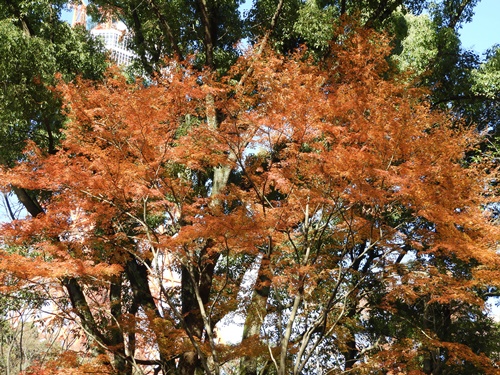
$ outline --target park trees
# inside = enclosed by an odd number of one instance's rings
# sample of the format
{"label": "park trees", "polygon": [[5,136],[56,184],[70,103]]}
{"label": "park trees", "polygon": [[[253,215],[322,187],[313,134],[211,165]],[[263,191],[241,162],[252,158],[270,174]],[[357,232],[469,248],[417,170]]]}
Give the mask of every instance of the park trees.
{"label": "park trees", "polygon": [[[489,338],[497,337],[483,311],[484,295],[498,284],[497,230],[488,212],[490,165],[466,162],[464,153],[473,150],[479,139],[473,130],[458,127],[446,113],[431,109],[426,90],[411,86],[408,78],[397,73],[387,62],[391,47],[385,35],[345,23],[319,64],[305,49],[283,56],[263,47],[247,52],[221,77],[214,69],[198,70],[195,60],[169,59],[153,84],[129,83],[114,69],[99,84],[81,79],[69,85],[61,82],[58,89],[70,116],[57,152],[51,153],[32,142],[15,168],[2,170],[2,180],[28,190],[41,191],[39,209],[31,217],[5,225],[1,263],[3,292],[44,285],[68,297],[56,300],[61,315],[81,326],[94,360],[67,362],[81,371],[128,373],[138,372],[193,374],[197,373],[288,374],[333,372],[443,374],[472,369],[476,373],[494,373],[496,367],[495,348],[465,339],[456,332],[469,324]],[[230,316],[241,317],[243,329],[231,338],[222,334]],[[50,371],[70,371],[59,362]]]}
{"label": "park trees", "polygon": [[[65,115],[61,110],[61,102],[50,88],[55,84],[55,76],[58,72],[64,80],[68,81],[79,75],[92,79],[99,79],[106,68],[105,57],[100,43],[92,39],[83,28],[72,29],[58,18],[65,2],[37,2],[36,7],[32,2],[17,1],[0,3],[0,33],[2,41],[0,48],[0,134],[1,141],[0,152],[0,164],[12,166],[18,159],[28,140],[33,141],[51,153],[55,152],[60,130],[65,120]],[[13,186],[12,190],[16,198],[5,196],[11,217],[17,217],[12,202],[19,200],[29,212],[37,209],[36,199],[33,194]]]}
{"label": "park trees", "polygon": [[[4,1],[0,6],[0,165],[11,168],[21,157],[28,140],[34,142],[49,153],[56,152],[61,128],[66,120],[60,98],[51,88],[56,84],[56,74],[60,74],[62,80],[70,81],[78,74],[90,79],[99,79],[106,68],[105,55],[99,42],[92,39],[87,31],[82,28],[72,28],[58,18],[66,2],[60,1]],[[0,305],[0,331],[1,372],[8,374],[16,373],[24,369],[34,360],[49,359],[51,352],[57,349],[50,335],[35,337],[39,330],[32,327],[33,321],[40,317],[40,309],[43,305],[43,296],[29,291],[21,290],[15,293],[2,293]],[[34,214],[39,208],[38,196],[43,193],[39,191],[29,191],[13,184],[3,191],[1,221],[22,217],[24,209]],[[3,185],[10,184],[4,180]]]}
{"label": "park trees", "polygon": [[[4,54],[8,101],[0,117],[14,113],[14,121],[1,121],[4,132],[17,138],[2,138],[2,151],[9,150],[8,166],[2,173],[4,188],[26,194],[23,204],[32,217],[6,225],[2,245],[2,293],[11,298],[24,289],[51,297],[63,322],[73,322],[86,337],[90,358],[68,352],[44,371],[76,372],[259,373],[371,372],[492,373],[497,362],[497,330],[482,306],[487,296],[497,294],[495,240],[499,237],[488,221],[493,189],[485,179],[493,179],[494,165],[475,165],[477,136],[469,126],[474,117],[483,129],[495,128],[497,59],[493,49],[484,65],[458,48],[457,25],[470,15],[475,1],[441,1],[425,28],[412,28],[412,19],[402,13],[422,11],[422,1],[259,1],[241,18],[236,1],[96,1],[100,8],[128,23],[142,70],[155,77],[148,83],[126,84],[118,70],[110,71],[102,83],[81,80],[65,85],[78,72],[88,78],[99,78],[100,70],[68,49],[55,64],[53,40],[68,42],[70,30],[54,17],[62,4],[40,2],[33,10],[24,2],[9,2],[0,9],[6,14],[10,46],[17,52]],[[387,65],[422,61],[415,51],[420,40],[405,37],[429,29],[431,57],[422,65],[407,64],[414,74],[400,74]],[[231,341],[221,333],[225,322],[240,319],[244,329]],[[243,37],[255,48],[239,59],[238,41]],[[383,36],[367,31],[371,28],[392,32],[392,44]],[[54,71],[63,73],[58,91],[46,87],[55,83]],[[25,90],[27,100],[17,102],[14,88]],[[349,14],[360,20],[338,25]],[[95,44],[73,43],[90,52]],[[453,109],[453,117],[440,113],[436,109]],[[417,85],[431,90],[411,88],[417,75]],[[60,133],[68,114],[71,119]]]}
{"label": "park trees", "polygon": [[192,1],[170,2],[161,0],[141,1],[117,1],[97,0],[92,3],[106,11],[100,14],[112,15],[124,21],[133,33],[131,47],[139,55],[138,68],[150,74],[161,69],[163,56],[176,57],[182,59],[192,56],[198,68],[207,67],[222,74],[233,64],[239,53],[238,48],[242,39],[252,45],[262,40],[281,53],[288,53],[304,44],[308,46],[309,53],[320,59],[327,50],[333,35],[334,26],[345,16],[357,17],[363,26],[390,33],[393,49],[391,54],[403,70],[409,68],[417,73],[421,84],[431,89],[431,102],[436,107],[453,111],[456,117],[469,124],[492,133],[497,130],[498,114],[498,68],[494,61],[497,47],[493,45],[483,60],[476,52],[462,48],[459,38],[460,28],[472,19],[477,0],[457,1],[453,0],[437,1],[402,0],[360,1],[345,0],[297,1],[258,0],[252,4],[235,1]]}

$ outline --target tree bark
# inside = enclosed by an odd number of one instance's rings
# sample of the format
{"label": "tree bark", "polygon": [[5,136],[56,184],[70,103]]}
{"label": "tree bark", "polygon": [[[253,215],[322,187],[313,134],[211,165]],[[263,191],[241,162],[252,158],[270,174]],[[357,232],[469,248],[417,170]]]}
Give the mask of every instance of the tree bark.
{"label": "tree bark", "polygon": [[[217,253],[210,256],[205,256],[214,242],[209,239],[200,253],[198,261],[198,267],[183,265],[181,272],[181,286],[182,314],[185,326],[195,338],[201,339],[204,332],[204,322],[200,307],[196,295],[195,287],[197,289],[204,306],[209,302],[212,285],[212,280],[216,264],[221,254]],[[181,375],[191,375],[195,374],[197,369],[203,370],[203,366],[194,347],[193,350],[183,354],[179,362],[179,367]]]}
{"label": "tree bark", "polygon": [[[134,310],[135,314],[138,310],[137,307],[142,305],[144,311],[153,313],[157,317],[162,319],[163,318],[155,302],[149,285],[148,276],[148,267],[144,264],[140,263],[137,259],[133,258],[126,263],[125,274],[130,283],[131,291],[132,289],[133,304],[136,306]],[[166,342],[159,337],[157,339],[160,359],[159,362],[161,368],[168,372],[176,366],[172,361],[168,361],[165,354],[168,353],[169,349]],[[134,343],[135,348],[135,335],[133,335]],[[134,353],[129,353],[132,358]],[[158,336],[162,332],[157,332]]]}
{"label": "tree bark", "polygon": [[132,374],[132,365],[126,361],[125,345],[122,327],[121,328],[122,318],[122,300],[121,296],[122,288],[122,283],[121,279],[122,275],[119,275],[112,278],[109,292],[110,304],[110,311],[113,321],[111,322],[111,326],[109,334],[109,340],[114,352],[113,365],[114,369],[121,374],[128,375]]}
{"label": "tree bark", "polygon": [[[257,278],[253,291],[251,302],[247,310],[242,339],[243,344],[247,340],[251,339],[256,340],[260,340],[260,333],[263,322],[263,320],[267,313],[267,303],[271,289],[270,284],[271,281],[268,275],[270,271],[269,266],[269,254],[265,254],[262,259]],[[255,355],[244,356],[240,362],[240,375],[257,375],[259,361],[259,357]]]}
{"label": "tree bark", "polygon": [[32,217],[35,217],[44,212],[42,208],[38,202],[29,195],[25,189],[12,186],[12,189],[16,195],[18,199],[23,205]]}
{"label": "tree bark", "polygon": [[75,278],[63,278],[62,283],[68,292],[72,306],[79,318],[82,326],[86,333],[87,339],[90,345],[94,355],[105,354],[104,347],[110,342],[104,337],[100,331],[88,304],[82,289]]}

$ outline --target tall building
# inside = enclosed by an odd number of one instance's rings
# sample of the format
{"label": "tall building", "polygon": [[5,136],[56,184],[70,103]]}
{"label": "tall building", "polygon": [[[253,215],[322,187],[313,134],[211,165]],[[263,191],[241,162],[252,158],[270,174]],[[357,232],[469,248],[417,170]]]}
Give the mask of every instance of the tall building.
{"label": "tall building", "polygon": [[111,58],[118,66],[127,66],[131,64],[135,56],[133,52],[127,48],[127,43],[129,38],[126,26],[120,21],[116,22],[108,22],[99,24],[90,30],[90,32],[94,37],[102,39],[107,50],[111,52]]}
{"label": "tall building", "polygon": [[[127,43],[129,39],[128,31],[124,23],[120,21],[107,21],[107,22],[98,24],[98,25],[90,30],[91,35],[102,40],[107,50],[110,51],[110,57],[118,66],[127,66],[131,64],[135,56],[133,52],[127,48]],[[72,8],[73,8],[72,27],[79,25],[87,26],[86,5],[83,0],[78,3],[73,3]]]}

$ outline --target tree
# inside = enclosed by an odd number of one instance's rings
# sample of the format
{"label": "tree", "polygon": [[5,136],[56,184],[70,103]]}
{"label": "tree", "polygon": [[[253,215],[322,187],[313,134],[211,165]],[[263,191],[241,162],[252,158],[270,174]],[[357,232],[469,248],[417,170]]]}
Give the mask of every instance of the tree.
{"label": "tree", "polygon": [[49,360],[53,359],[61,349],[57,337],[58,330],[51,332],[40,327],[41,318],[36,324],[33,317],[39,314],[41,301],[38,301],[38,305],[32,301],[36,299],[22,291],[17,294],[17,301],[10,298],[2,297],[2,317],[0,321],[0,368],[3,373],[7,375],[17,374],[21,373],[29,367],[36,363],[45,363]]}
{"label": "tree", "polygon": [[454,7],[452,2],[444,1],[429,14],[421,15],[406,14],[404,18],[408,33],[401,33],[401,49],[394,57],[402,70],[412,69],[420,83],[432,89],[432,102],[434,106],[451,110],[459,121],[464,121],[470,126],[474,126],[493,135],[499,131],[497,125],[499,116],[498,107],[499,86],[496,78],[498,74],[498,66],[495,62],[495,57],[497,46],[492,46],[483,60],[475,52],[463,49],[460,44],[459,31],[461,24],[471,19],[472,11],[475,1],[465,1],[459,6]]}
{"label": "tree", "polygon": [[[116,71],[110,71],[102,84],[81,80],[60,87],[70,115],[58,153],[51,154],[32,143],[17,167],[2,172],[2,179],[25,189],[47,191],[36,216],[4,226],[4,246],[16,246],[31,256],[2,252],[2,285],[14,278],[19,286],[33,286],[33,279],[62,286],[72,306],[59,306],[68,319],[75,319],[85,332],[100,369],[125,374],[140,371],[165,374],[276,373],[367,372],[446,373],[458,367],[473,368],[475,373],[492,373],[497,363],[488,348],[465,341],[444,327],[488,324],[482,313],[484,290],[497,284],[496,228],[488,221],[486,185],[489,178],[481,164],[464,164],[465,153],[479,140],[474,131],[457,128],[445,113],[430,109],[425,90],[412,87],[408,80],[390,68],[386,59],[392,49],[384,35],[345,24],[326,56],[318,65],[303,50],[283,57],[261,47],[238,60],[224,78],[177,59],[168,60],[163,74],[153,85],[130,84]],[[240,344],[228,345],[218,335],[224,318],[231,312],[246,317]],[[448,313],[434,314],[431,310],[449,308]],[[466,319],[474,311],[478,324]],[[425,310],[420,323],[414,313]]]}
{"label": "tree", "polygon": [[163,56],[195,59],[197,68],[209,68],[223,74],[233,64],[239,53],[237,47],[244,36],[251,45],[263,41],[282,53],[287,54],[304,44],[308,45],[309,53],[320,59],[328,49],[334,27],[345,16],[359,17],[362,26],[389,32],[392,36],[393,54],[403,70],[409,67],[419,73],[425,74],[418,76],[424,86],[432,89],[432,104],[442,109],[451,109],[458,118],[481,129],[495,129],[498,121],[498,86],[493,79],[484,79],[485,67],[489,66],[487,76],[492,77],[498,73],[495,63],[486,63],[495,53],[495,46],[483,61],[474,52],[461,49],[459,38],[459,28],[465,23],[471,21],[477,0],[456,1],[452,0],[423,2],[416,0],[352,1],[348,0],[332,1],[297,1],[259,0],[243,15],[239,14],[238,2],[226,1],[200,1],[166,2],[162,0],[152,0],[148,2],[129,2],[98,0],[94,4],[106,10],[105,14],[121,18],[133,33],[132,47],[140,58],[139,67],[149,73],[161,70]]}
{"label": "tree", "polygon": [[[200,151],[194,155],[186,154],[184,158],[168,165],[172,186],[181,187],[181,197],[189,202],[181,205],[183,209],[192,204],[197,199],[207,198],[207,204],[200,203],[197,219],[217,218],[209,223],[215,227],[222,219],[224,223],[239,213],[243,218],[248,219],[241,211],[248,199],[248,189],[263,188],[260,200],[275,202],[270,206],[280,205],[289,200],[289,194],[284,193],[282,186],[277,187],[276,183],[269,188],[267,176],[277,170],[290,157],[296,161],[285,144],[277,142],[259,142],[257,136],[253,137],[251,123],[255,129],[255,121],[235,122],[236,130],[232,132],[225,128],[225,124],[241,117],[242,108],[253,114],[263,111],[260,115],[272,118],[264,111],[269,95],[264,94],[270,90],[266,85],[258,86],[255,80],[259,77],[268,83],[268,78],[264,75],[260,60],[266,48],[270,46],[284,55],[290,56],[305,43],[309,46],[307,55],[313,57],[318,64],[336,64],[338,60],[332,59],[329,41],[336,37],[337,44],[344,41],[344,33],[334,34],[332,24],[338,24],[340,16],[357,15],[365,27],[374,27],[380,30],[388,30],[396,36],[392,46],[392,54],[404,52],[404,40],[408,23],[403,15],[407,11],[418,15],[422,8],[423,1],[309,1],[305,2],[259,1],[250,9],[247,19],[239,14],[237,4],[229,1],[224,2],[202,1],[166,2],[158,0],[143,2],[100,1],[95,3],[108,12],[124,20],[133,32],[134,42],[132,46],[140,57],[142,67],[146,72],[171,74],[174,80],[176,70],[188,69],[191,78],[198,78],[179,91],[183,95],[189,91],[189,100],[187,104],[177,97],[171,100],[177,105],[168,107],[168,111],[178,108],[178,120],[171,119],[172,124],[177,124],[171,147],[178,147],[180,142],[195,143],[188,152]],[[84,277],[68,265],[68,276],[58,264],[40,268],[34,274],[53,277],[49,295],[55,296],[54,290],[66,293],[71,309],[60,298],[56,301],[61,307],[65,317],[81,324],[94,351],[95,358],[105,358],[102,364],[90,364],[95,372],[110,361],[118,372],[125,373],[132,371],[132,367],[149,364],[182,372],[192,372],[206,357],[206,348],[197,342],[208,343],[206,325],[199,302],[213,302],[213,295],[227,273],[226,286],[232,287],[225,293],[220,292],[212,311],[215,315],[210,319],[213,324],[234,304],[237,287],[252,274],[244,272],[246,268],[255,269],[256,287],[250,288],[250,292],[254,291],[252,301],[247,307],[244,303],[241,310],[247,317],[244,334],[247,343],[256,342],[256,345],[244,345],[254,351],[240,352],[242,372],[252,373],[254,367],[271,370],[272,366],[266,366],[266,355],[253,359],[263,344],[276,344],[280,336],[274,336],[266,342],[259,342],[258,335],[266,326],[257,318],[269,315],[267,322],[282,322],[275,317],[287,315],[287,300],[280,291],[280,285],[270,284],[274,279],[269,268],[276,259],[274,250],[269,255],[265,249],[275,249],[275,243],[268,244],[257,234],[259,245],[252,241],[253,250],[230,256],[222,255],[217,241],[213,239],[208,226],[207,233],[201,233],[186,249],[196,249],[193,254],[188,252],[191,262],[187,262],[187,258],[177,260],[177,267],[172,272],[177,281],[172,289],[161,291],[160,285],[148,284],[149,277],[159,273],[152,268],[157,263],[141,258],[140,252],[145,251],[134,237],[142,224],[132,219],[139,217],[137,203],[126,201],[118,212],[99,218],[94,241],[90,244],[84,242],[85,235],[79,248],[82,254],[70,249],[57,255],[67,257],[94,257],[99,253],[101,258],[92,261],[102,263],[93,274]],[[479,298],[457,306],[451,301],[431,299],[424,291],[416,298],[401,301],[390,297],[395,294],[392,284],[387,285],[385,275],[373,272],[360,276],[353,271],[363,270],[365,263],[368,271],[378,260],[378,249],[361,237],[352,242],[351,259],[355,267],[347,268],[345,275],[349,275],[350,279],[341,279],[346,282],[339,284],[340,291],[349,298],[342,300],[348,311],[339,317],[338,326],[342,328],[344,346],[330,345],[326,338],[311,357],[317,361],[321,358],[326,367],[349,367],[365,358],[377,358],[384,363],[395,363],[394,353],[399,353],[403,359],[409,355],[419,359],[415,361],[402,361],[410,366],[434,373],[446,371],[458,371],[456,367],[446,370],[457,359],[448,353],[454,353],[450,346],[436,344],[440,342],[464,344],[471,348],[473,355],[467,355],[468,364],[461,367],[467,372],[467,366],[475,366],[478,373],[482,358],[479,353],[490,355],[495,352],[497,348],[484,346],[485,342],[495,337],[496,331],[479,306],[487,296],[495,293],[495,277],[476,277],[476,270],[482,267],[476,260],[468,262],[459,257],[446,255],[432,256],[425,252],[403,247],[403,251],[408,251],[418,259],[413,264],[411,255],[389,260],[411,270],[410,275],[431,275],[430,269],[438,269],[444,275],[452,274],[454,280],[470,279],[477,284],[467,291],[474,294]],[[496,88],[490,84],[496,72],[496,65],[488,62],[479,68],[477,58],[469,54],[462,54],[458,47],[456,36],[459,24],[470,17],[475,1],[444,1],[431,12],[432,18],[431,27],[440,32],[436,43],[437,57],[422,79],[421,84],[432,88],[431,100],[435,108],[453,108],[455,118],[474,119],[483,128],[490,128],[495,122],[495,98]],[[24,2],[7,2],[1,9],[2,15],[7,14],[10,24],[17,27],[16,32],[22,31],[25,36],[42,36],[47,40],[53,41],[48,25],[61,25],[56,16],[62,4],[39,2],[35,8]],[[168,357],[162,347],[158,361],[133,362],[131,352],[137,354],[137,358],[143,358],[135,348],[152,348],[151,353],[157,351],[157,342],[174,341],[174,337],[185,337],[187,328],[180,326],[181,318],[173,316],[171,325],[161,326],[169,333],[168,337],[160,335],[148,342],[145,337],[155,337],[141,331],[149,325],[141,322],[153,319],[145,314],[146,309],[159,316],[158,325],[169,321],[162,314],[166,306],[157,303],[158,299],[166,301],[166,296],[176,297],[175,302],[191,331],[191,345],[179,346],[175,355]],[[41,178],[39,183],[29,184],[7,173],[4,180],[13,183],[12,189],[20,193],[20,198],[27,209],[34,217],[44,213],[56,198],[61,196],[60,186],[52,186],[59,178],[59,171],[54,166],[53,175]],[[156,211],[156,202],[151,209],[151,197],[142,202],[143,221],[149,229],[142,233],[146,235],[160,231],[162,235],[178,235],[195,225],[186,218],[192,213],[175,208]],[[65,120],[64,112],[61,111],[59,98],[50,107],[49,113],[57,113],[57,121],[49,133],[56,136],[50,147],[40,121],[28,116],[25,129],[32,129],[29,124],[36,124],[34,132],[17,132],[19,143],[5,142],[3,149],[14,144],[20,145],[17,151],[24,147],[26,139],[33,139],[38,146],[39,162],[44,165],[46,153],[60,153],[63,158],[64,146],[59,146],[59,129]],[[396,228],[407,236],[415,236],[412,231],[437,231],[434,220],[425,220],[403,205],[399,210],[393,210],[384,217],[390,227]],[[32,256],[36,259],[48,253],[34,251],[37,236],[43,235],[42,242],[59,244],[64,239],[57,230],[48,234],[40,222],[41,228],[32,230],[38,235],[22,246],[8,249],[13,253],[5,258],[11,262],[7,270]],[[362,204],[337,211],[326,221],[325,230],[319,238],[319,248],[340,246],[340,242],[333,233],[337,225],[349,223],[340,215],[360,210],[362,217],[366,216],[374,222],[371,211]],[[261,41],[247,65],[234,65],[239,53],[237,43],[242,36],[246,36],[252,45]],[[485,332],[489,335],[479,342],[463,341],[454,332],[467,326],[470,332]],[[80,204],[84,213],[94,212],[84,202],[74,201],[74,211],[67,211],[68,223],[80,223]],[[238,134],[242,137],[240,148],[249,148],[255,155],[241,154],[239,148],[228,148],[228,142]],[[142,86],[123,87],[123,82],[114,82],[118,94],[142,92]],[[474,105],[460,105],[469,102],[468,95],[463,94],[468,87],[474,87],[475,94],[488,90],[488,100],[483,100],[485,95],[474,95]],[[28,280],[30,275],[16,272],[5,282],[8,287],[18,282],[22,286],[21,280]],[[304,228],[297,223],[295,229],[282,232],[291,234],[292,238],[286,246],[290,247],[298,241],[294,236]],[[120,253],[115,247],[129,250],[128,256],[115,261],[107,252]],[[305,143],[301,152],[313,156],[319,151]],[[192,139],[194,129],[208,128],[209,134],[199,133],[204,137]],[[412,346],[409,340],[416,344],[422,355],[416,357],[407,349]],[[172,192],[165,196],[171,207],[179,204],[176,197],[171,197]],[[423,333],[433,329],[438,341],[430,341]],[[14,160],[29,161],[17,152],[9,158],[11,165]],[[337,83],[348,77],[357,85],[359,81],[343,71]],[[37,166],[26,173],[25,178],[36,179]],[[199,148],[206,139],[212,141],[210,151]],[[24,82],[38,82],[28,75],[28,79],[19,81],[19,87],[25,91]],[[72,354],[67,354],[68,366],[78,363]],[[229,194],[242,189],[247,195],[234,197]],[[176,58],[176,64],[169,60],[164,64],[162,59],[164,55]],[[51,53],[40,53],[47,58],[41,60],[42,65],[51,59]],[[365,357],[365,353],[374,352],[383,349],[378,356]],[[52,82],[52,67],[43,77]],[[333,353],[337,353],[338,363],[328,362]],[[18,180],[21,186],[30,186],[36,190],[21,189],[15,185]],[[363,301],[362,307],[353,296],[357,292]],[[105,242],[116,231],[117,241]],[[400,277],[410,284],[415,282],[413,277]],[[260,223],[253,231],[247,230],[249,234],[259,233]],[[171,213],[171,221],[165,222],[165,212]],[[90,160],[105,161],[100,154]],[[79,238],[73,231],[69,231],[71,239]],[[130,216],[131,221],[124,221],[120,215]],[[273,95],[281,92],[272,85]],[[117,233],[123,233],[129,238],[128,242]],[[103,282],[97,275],[108,274]],[[160,92],[155,100],[163,103]],[[39,86],[40,91],[49,93],[44,86]],[[115,302],[107,304],[104,295]],[[288,136],[288,129],[284,129],[282,137]],[[310,337],[316,338],[319,332],[312,332]],[[33,284],[27,281],[26,288],[33,288]],[[212,366],[211,355],[205,362]],[[479,79],[471,79],[477,70]],[[215,210],[216,214],[206,214],[207,210]],[[281,268],[270,268],[275,272],[282,272]],[[298,344],[296,339],[290,339],[293,346]],[[366,296],[361,291],[374,290]],[[358,67],[352,73],[365,71]],[[19,113],[29,114],[31,110],[23,110]],[[123,113],[123,118],[136,115]],[[7,88],[11,88],[11,80],[7,80]],[[270,208],[261,202],[267,213]],[[122,326],[113,326],[119,319]],[[274,134],[269,127],[268,138]],[[370,309],[371,314],[359,314]],[[408,319],[413,320],[413,325],[408,326]],[[390,337],[385,346],[380,343]],[[93,207],[97,204],[83,200]],[[373,251],[370,256],[362,250]],[[134,329],[127,328],[128,320]],[[118,270],[120,264],[123,272],[117,274]],[[74,62],[74,57],[63,61]],[[349,295],[349,284],[354,292]],[[5,70],[11,74],[14,70],[9,68]],[[88,248],[95,252],[89,256]],[[439,320],[441,315],[450,318]],[[282,352],[273,355],[284,357]],[[109,358],[98,356],[107,353]],[[63,53],[61,58],[72,55]],[[89,73],[100,71],[92,68]],[[490,210],[491,205],[481,206]],[[462,353],[469,353],[461,346]],[[235,116],[230,108],[236,108]],[[142,122],[150,121],[142,116]],[[220,194],[228,194],[229,198],[225,198]],[[19,270],[27,270],[24,264]],[[104,94],[102,101],[109,100]],[[374,111],[371,107],[366,116]],[[218,354],[222,361],[227,358]],[[218,304],[224,302],[226,309]],[[200,93],[200,84],[205,85]],[[53,278],[57,275],[62,276],[57,280]],[[453,324],[454,329],[445,329]],[[268,170],[269,165],[277,168]],[[275,68],[276,74],[282,68]],[[425,317],[419,321],[416,316]],[[252,140],[256,149],[251,148]],[[264,187],[255,182],[256,178]],[[151,95],[152,87],[146,95]],[[189,70],[191,65],[196,72]],[[165,107],[156,105],[159,110]],[[298,314],[305,312],[300,308]],[[292,348],[290,356],[295,355]],[[428,9],[435,5],[431,2]],[[93,67],[87,63],[84,67]],[[34,100],[34,109],[38,102]],[[461,124],[455,124],[458,130]],[[322,224],[317,224],[319,228],[323,228]],[[302,55],[301,60],[308,60]],[[255,71],[257,66],[262,71]],[[359,258],[358,264],[353,260]],[[397,309],[391,310],[393,304]],[[384,73],[390,76],[391,71]],[[296,106],[295,102],[288,107]],[[102,211],[96,210],[95,215]]]}
{"label": "tree", "polygon": [[[101,44],[91,38],[89,34],[81,28],[73,29],[57,18],[65,2],[37,2],[35,7],[31,2],[17,1],[8,1],[0,5],[0,33],[2,41],[0,48],[0,137],[2,141],[0,149],[0,164],[11,166],[18,160],[28,140],[34,141],[50,153],[54,153],[57,148],[59,131],[65,120],[65,115],[61,108],[61,101],[50,88],[56,84],[56,73],[60,74],[62,79],[69,81],[79,74],[87,78],[99,79],[106,68],[105,57]],[[38,209],[35,196],[31,193],[13,187],[16,197],[32,215]]]}
{"label": "tree", "polygon": [[[230,67],[239,54],[237,47],[243,37],[251,44],[264,40],[283,53],[291,52],[306,42],[311,51],[320,54],[326,50],[333,35],[332,24],[344,16],[360,16],[363,26],[383,29],[394,22],[393,15],[400,7],[403,11],[420,14],[425,7],[421,0],[354,1],[350,0],[333,1],[323,0],[302,1],[298,0],[264,0],[256,1],[245,14],[241,14],[239,8],[243,1],[211,1],[193,0],[174,2],[159,0],[152,0],[141,2],[97,0],[91,4],[90,11],[95,18],[115,17],[121,19],[133,32],[133,41],[131,45],[139,57],[142,69],[149,73],[160,70],[163,56],[176,57],[183,59],[194,55],[196,68],[207,67],[222,73]],[[453,10],[456,6],[450,5],[446,9]],[[466,1],[468,9],[473,2]]]}
{"label": "tree", "polygon": [[[0,96],[0,165],[12,168],[21,158],[28,141],[34,142],[48,153],[56,153],[61,130],[66,116],[60,97],[52,89],[59,80],[71,81],[77,74],[89,79],[102,77],[107,65],[101,44],[91,38],[89,33],[82,28],[72,29],[58,18],[65,2],[58,1],[47,2],[8,1],[0,3]],[[58,349],[60,343],[54,344],[50,335],[38,325],[36,331],[32,326],[35,319],[39,319],[40,310],[43,306],[42,296],[46,294],[42,287],[39,295],[29,289],[11,290],[15,280],[8,280],[0,293],[0,321],[2,325],[2,339],[0,343],[2,351],[2,372],[9,373],[21,371],[36,360],[42,363],[50,357],[50,351]],[[27,211],[34,216],[41,209],[39,197],[47,193],[40,191],[29,191],[5,181],[5,185],[9,185],[3,196],[6,208],[1,217],[2,222],[6,220],[5,211],[11,219],[25,216]],[[31,256],[15,248],[5,249],[23,256]],[[51,329],[61,328],[55,324]]]}

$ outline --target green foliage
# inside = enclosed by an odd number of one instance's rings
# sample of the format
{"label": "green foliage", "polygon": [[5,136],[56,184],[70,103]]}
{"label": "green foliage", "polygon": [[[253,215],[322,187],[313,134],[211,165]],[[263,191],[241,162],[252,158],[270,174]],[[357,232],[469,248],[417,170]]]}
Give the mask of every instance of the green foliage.
{"label": "green foliage", "polygon": [[476,69],[471,72],[473,83],[472,91],[477,95],[482,95],[490,99],[497,99],[500,91],[500,46],[497,45],[492,47],[491,49],[487,51],[485,61]]}
{"label": "green foliage", "polygon": [[[54,18],[51,12],[49,20],[33,19],[35,10],[43,14],[42,5],[37,3],[37,7],[26,15],[24,23],[29,26],[29,32],[18,26],[16,21],[7,15],[0,19],[0,81],[0,136],[2,140],[0,147],[0,162],[9,164],[17,159],[27,140],[31,140],[50,152],[54,152],[57,143],[58,131],[66,120],[59,97],[50,89],[57,83],[56,75],[60,74],[61,79],[68,81],[79,75],[92,79],[100,78],[106,66],[102,45],[92,39],[86,31],[80,28],[72,29],[65,23]],[[23,12],[24,7],[22,3],[18,11]]]}
{"label": "green foliage", "polygon": [[320,8],[316,1],[309,1],[299,10],[297,20],[294,26],[294,31],[297,35],[301,36],[308,47],[316,51],[323,52],[328,48],[333,36],[334,7]]}
{"label": "green foliage", "polygon": [[407,36],[401,39],[397,38],[395,42],[403,48],[399,51],[395,49],[396,55],[392,57],[402,71],[409,70],[412,74],[413,79],[417,79],[420,85],[428,87],[432,93],[432,101],[435,107],[452,111],[457,122],[476,127],[481,130],[493,133],[498,131],[497,124],[500,118],[500,109],[497,103],[500,91],[500,65],[498,61],[497,47],[493,46],[486,54],[483,61],[473,52],[461,48],[458,31],[462,23],[470,21],[476,1],[469,1],[459,4],[453,1],[446,1],[437,3],[431,3],[429,14],[418,15],[408,14],[404,17],[408,26]]}
{"label": "green foliage", "polygon": [[218,1],[207,1],[209,15],[211,41],[207,41],[203,24],[203,13],[199,2],[195,0],[181,1],[154,0],[149,2],[135,1],[115,1],[99,0],[92,3],[89,8],[89,13],[97,20],[101,21],[107,17],[116,17],[122,20],[130,29],[134,31],[130,47],[138,54],[141,67],[149,74],[162,69],[164,57],[194,58],[196,66],[201,69],[206,63],[206,50],[208,42],[212,44],[215,64],[222,71],[227,70],[235,60],[237,56],[237,44],[244,36],[243,22],[240,18],[238,9],[241,1],[226,0]]}
{"label": "green foliage", "polygon": [[438,53],[437,42],[437,36],[431,20],[428,15],[424,15],[416,16],[408,13],[405,17],[408,32],[406,37],[401,41],[402,51],[393,58],[398,62],[400,70],[410,70],[418,75],[427,71],[436,58]]}
{"label": "green foliage", "polygon": [[[54,83],[54,77],[49,73],[55,62],[51,48],[47,48],[42,39],[28,37],[8,20],[2,20],[0,24],[0,34],[3,42],[0,46],[0,80],[3,84],[0,89],[0,118],[2,138],[2,158],[12,160],[25,146],[24,141],[29,138],[42,144],[44,129],[34,135],[32,121],[41,120],[44,109],[55,107],[55,99],[49,90],[40,82],[44,79]],[[60,120],[58,109],[54,115]]]}
{"label": "green foliage", "polygon": [[[275,49],[285,52],[298,48],[302,41],[297,40],[297,36],[294,31],[294,26],[299,17],[299,11],[303,2],[297,0],[285,1],[280,16],[280,21],[277,25],[272,34],[272,42]],[[250,38],[252,42],[258,42],[270,25],[271,20],[277,9],[278,0],[261,0],[255,2],[254,7],[248,12],[248,23]]]}

